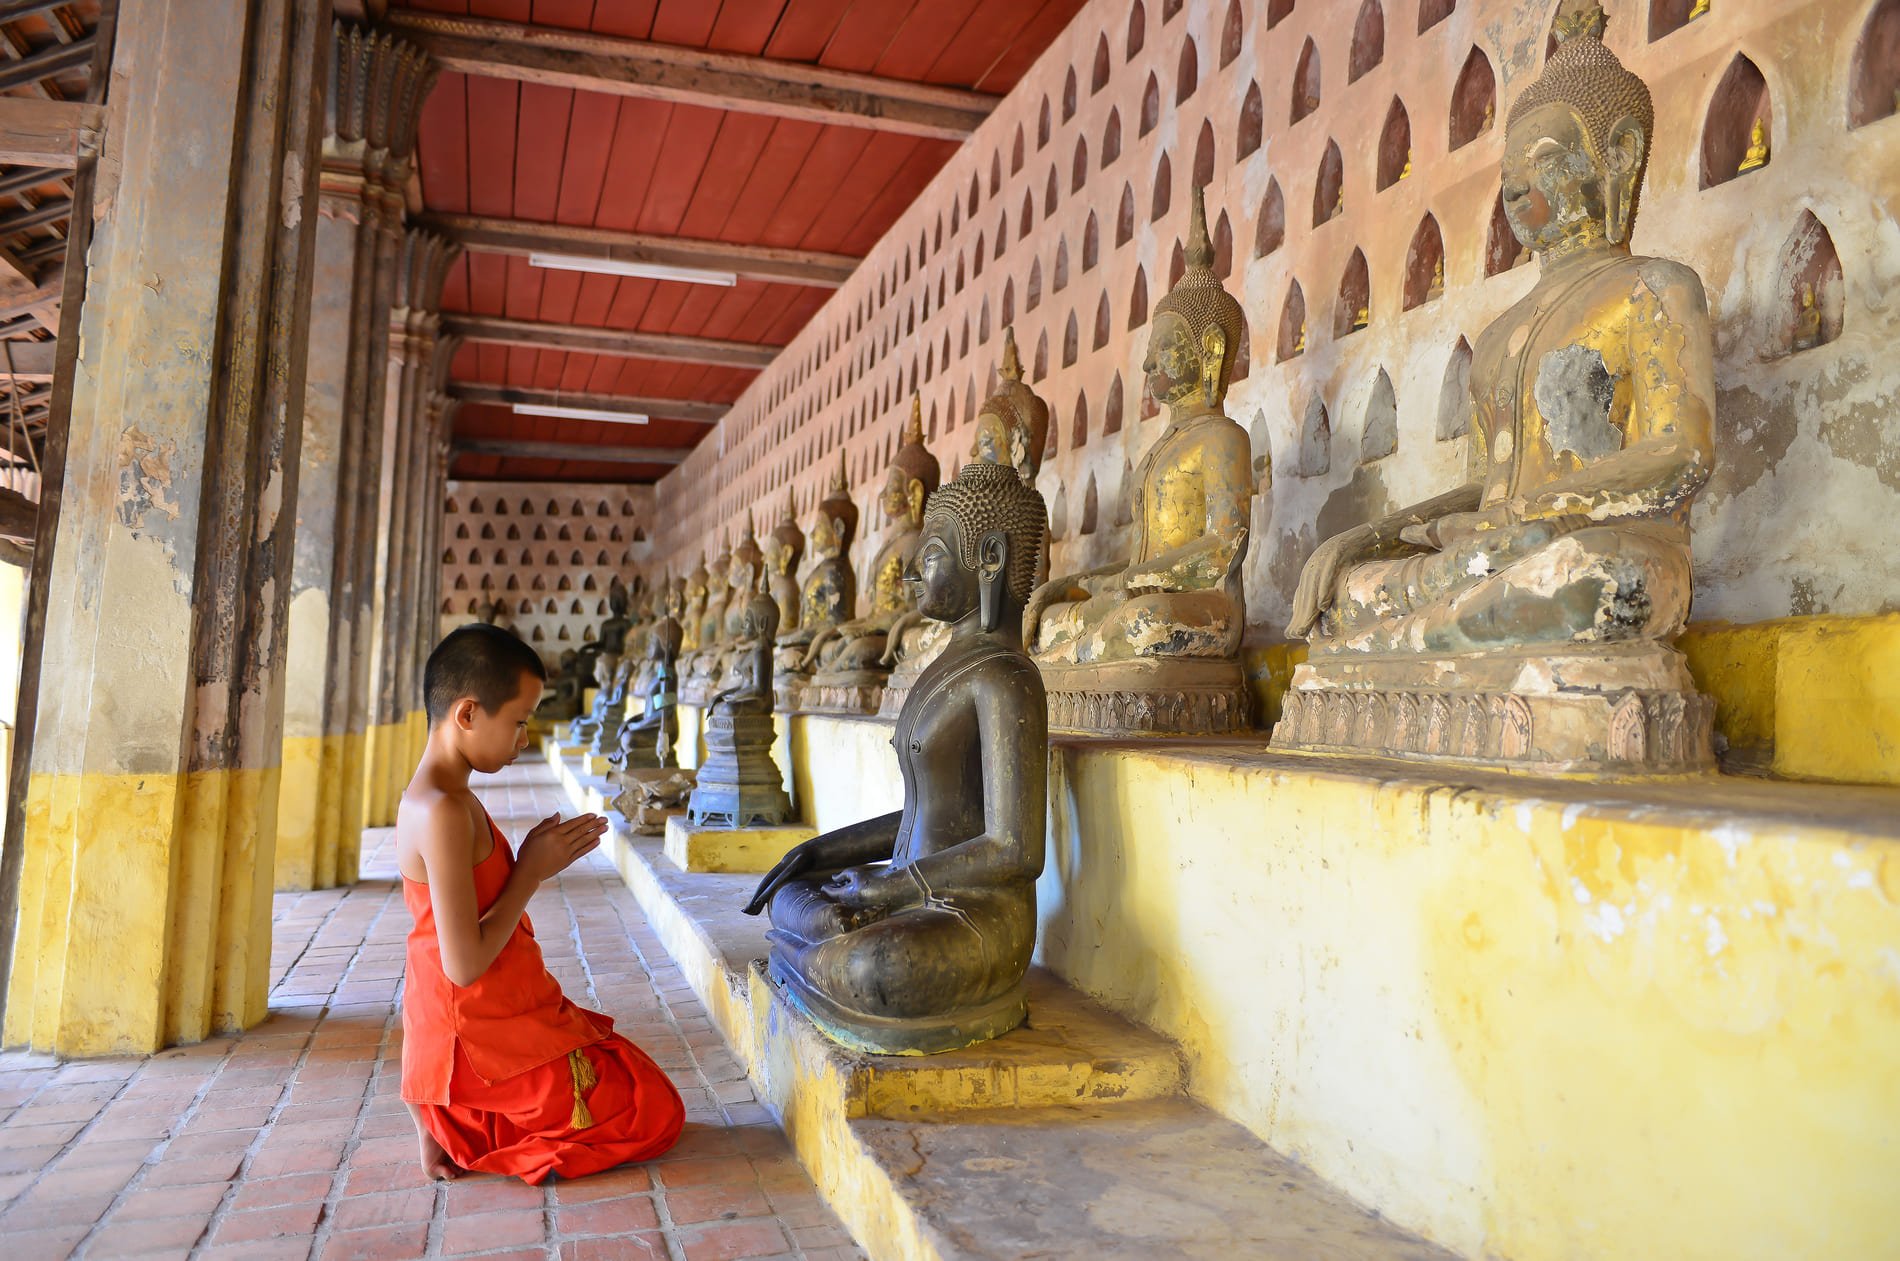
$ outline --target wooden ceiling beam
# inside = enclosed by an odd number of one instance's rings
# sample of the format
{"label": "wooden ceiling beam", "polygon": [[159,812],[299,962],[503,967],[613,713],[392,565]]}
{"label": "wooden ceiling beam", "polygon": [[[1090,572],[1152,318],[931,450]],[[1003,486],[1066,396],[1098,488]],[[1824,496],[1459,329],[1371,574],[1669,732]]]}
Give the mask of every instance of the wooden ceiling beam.
{"label": "wooden ceiling beam", "polygon": [[443,330],[474,342],[581,352],[603,355],[757,369],[770,365],[782,347],[778,346],[683,335],[653,333],[455,313],[443,315]]}
{"label": "wooden ceiling beam", "polygon": [[632,415],[644,414],[654,419],[714,424],[728,412],[727,405],[691,399],[660,398],[519,387],[480,383],[451,381],[447,387],[451,396],[463,402],[505,407],[523,404],[616,412]]}
{"label": "wooden ceiling beam", "polygon": [[14,339],[0,345],[0,382],[7,381],[41,383],[51,381],[53,376],[55,341],[31,341]]}
{"label": "wooden ceiling beam", "polygon": [[0,95],[0,164],[69,170],[77,165],[79,149],[96,145],[97,134],[104,124],[104,108],[94,104]]}
{"label": "wooden ceiling beam", "polygon": [[691,452],[685,448],[647,448],[517,440],[474,438],[457,438],[452,444],[452,454],[486,455],[509,458],[639,464],[680,464]]}
{"label": "wooden ceiling beam", "polygon": [[400,9],[386,21],[449,70],[533,83],[958,141],[965,140],[988,117],[1000,98],[976,92],[836,70],[810,64],[719,52],[555,28]]}
{"label": "wooden ceiling beam", "polygon": [[860,260],[849,255],[635,233],[587,227],[451,213],[429,213],[421,216],[422,223],[460,243],[465,249],[523,257],[537,253],[565,254],[610,262],[653,264],[733,273],[744,280],[839,288],[854,272]]}
{"label": "wooden ceiling beam", "polygon": [[96,34],[88,34],[70,43],[54,45],[0,66],[0,91],[31,85],[64,73],[90,67]]}

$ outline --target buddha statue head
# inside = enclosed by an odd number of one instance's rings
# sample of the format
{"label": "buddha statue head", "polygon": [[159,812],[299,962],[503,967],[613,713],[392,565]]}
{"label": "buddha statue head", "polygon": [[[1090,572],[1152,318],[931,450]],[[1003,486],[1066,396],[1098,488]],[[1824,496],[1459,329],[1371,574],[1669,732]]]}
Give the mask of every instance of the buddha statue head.
{"label": "buddha statue head", "polygon": [[937,489],[940,479],[940,464],[924,444],[920,395],[913,394],[911,413],[904,430],[900,447],[893,457],[880,502],[888,520],[893,523],[906,522],[914,526],[921,522],[924,504],[929,495]]}
{"label": "buddha statue head", "polygon": [[726,572],[728,584],[737,592],[749,590],[755,585],[764,567],[764,556],[756,537],[752,513],[748,510],[742,538],[737,546],[732,550]]}
{"label": "buddha statue head", "polygon": [[764,641],[768,647],[777,634],[781,616],[778,603],[764,590],[754,590],[747,597],[743,613],[743,633],[746,638]]}
{"label": "buddha statue head", "polygon": [[683,593],[684,606],[703,606],[709,590],[710,579],[705,552],[702,550],[695,568],[688,572],[684,580]]}
{"label": "buddha statue head", "polygon": [[955,479],[931,494],[923,521],[923,536],[907,577],[920,612],[936,621],[955,623],[976,612],[986,633],[1005,628],[1012,634],[1020,633],[1021,613],[1034,587],[1047,518],[1043,497],[1007,464],[980,462],[966,465]]}
{"label": "buddha statue head", "polygon": [[854,539],[859,516],[857,507],[851,498],[844,454],[840,453],[838,468],[832,476],[826,497],[819,504],[818,518],[810,535],[811,547],[820,558],[833,559],[845,554]]}
{"label": "buddha statue head", "polygon": [[726,595],[725,588],[729,585],[732,565],[732,548],[729,529],[721,529],[719,550],[708,566],[708,585],[715,598],[723,599]]}
{"label": "buddha statue head", "polygon": [[1597,242],[1626,247],[1637,217],[1639,194],[1654,129],[1653,105],[1647,87],[1601,41],[1607,18],[1598,0],[1563,0],[1551,29],[1558,43],[1537,79],[1518,97],[1507,114],[1501,192],[1505,214],[1517,239],[1532,252],[1565,254]]}
{"label": "buddha statue head", "polygon": [[1005,328],[1002,360],[999,370],[1000,383],[978,411],[970,455],[974,461],[1013,466],[1026,482],[1032,482],[1039,471],[1048,431],[1049,406],[1024,383],[1022,368],[1012,326]]}
{"label": "buddha statue head", "polygon": [[1227,293],[1213,271],[1214,251],[1206,224],[1203,189],[1192,188],[1189,234],[1185,249],[1186,267],[1179,281],[1155,305],[1143,368],[1152,397],[1158,402],[1190,412],[1217,411],[1225,397],[1230,375],[1246,329],[1244,314],[1236,298]]}
{"label": "buddha statue head", "polygon": [[794,492],[788,489],[781,517],[762,545],[769,574],[780,577],[789,577],[794,573],[803,555],[806,544],[806,536],[796,523],[795,516],[796,506]]}
{"label": "buddha statue head", "polygon": [[608,593],[608,600],[611,616],[615,619],[625,619],[630,603],[630,594],[628,588],[616,574],[611,580]]}

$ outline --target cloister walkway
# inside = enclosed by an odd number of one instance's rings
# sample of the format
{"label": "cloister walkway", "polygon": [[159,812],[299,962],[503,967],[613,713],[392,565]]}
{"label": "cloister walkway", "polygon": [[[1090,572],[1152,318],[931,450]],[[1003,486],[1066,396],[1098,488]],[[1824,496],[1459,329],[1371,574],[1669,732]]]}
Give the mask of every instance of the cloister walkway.
{"label": "cloister walkway", "polygon": [[[660,1162],[539,1188],[485,1175],[431,1186],[420,1173],[413,1127],[398,1095],[403,938],[411,924],[399,892],[389,831],[366,834],[362,881],[346,889],[278,896],[274,906],[272,1016],[249,1032],[144,1057],[62,1063],[21,1053],[0,1054],[0,1248],[8,1261],[149,1257],[259,1258],[274,1261],[472,1256],[542,1261],[734,1261],[740,1258],[840,1261],[862,1257],[831,1214],[610,866],[596,854],[542,888],[529,909],[551,969],[576,1000],[606,1012],[668,1071],[688,1101],[688,1127],[680,1144]],[[477,786],[488,808],[511,838],[566,803],[545,765],[514,766]]]}

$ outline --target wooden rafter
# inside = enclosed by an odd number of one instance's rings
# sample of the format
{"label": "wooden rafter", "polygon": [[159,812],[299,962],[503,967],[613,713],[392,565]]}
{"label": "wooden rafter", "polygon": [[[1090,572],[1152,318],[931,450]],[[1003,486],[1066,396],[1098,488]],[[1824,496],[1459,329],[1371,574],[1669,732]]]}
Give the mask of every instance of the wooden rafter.
{"label": "wooden rafter", "polygon": [[508,458],[638,464],[679,464],[691,453],[687,448],[650,448],[500,439],[465,438],[455,440],[451,447],[454,454],[488,455]]}
{"label": "wooden rafter", "polygon": [[733,273],[743,279],[831,288],[843,285],[860,260],[846,255],[656,235],[461,214],[433,213],[422,216],[422,222],[472,250],[518,256],[540,253],[557,253],[615,262],[655,264]]}
{"label": "wooden rafter", "polygon": [[567,324],[538,322],[493,316],[451,314],[443,316],[443,330],[473,342],[584,352],[603,355],[759,369],[769,366],[781,348],[777,346],[682,335],[650,333]]}
{"label": "wooden rafter", "polygon": [[104,108],[92,104],[0,95],[0,164],[69,170],[76,165],[81,145],[90,145],[104,122]]}
{"label": "wooden rafter", "polygon": [[807,64],[703,50],[555,28],[405,10],[391,13],[387,21],[450,70],[555,86],[961,141],[967,138],[995,107],[998,98],[980,93],[842,71]]}
{"label": "wooden rafter", "polygon": [[13,339],[0,346],[0,384],[7,381],[40,383],[52,381],[55,341],[32,341]]}
{"label": "wooden rafter", "polygon": [[448,389],[451,396],[463,402],[508,407],[518,404],[561,407],[645,415],[657,419],[714,424],[728,411],[727,405],[690,399],[642,397],[610,394],[563,391],[466,382],[451,382]]}

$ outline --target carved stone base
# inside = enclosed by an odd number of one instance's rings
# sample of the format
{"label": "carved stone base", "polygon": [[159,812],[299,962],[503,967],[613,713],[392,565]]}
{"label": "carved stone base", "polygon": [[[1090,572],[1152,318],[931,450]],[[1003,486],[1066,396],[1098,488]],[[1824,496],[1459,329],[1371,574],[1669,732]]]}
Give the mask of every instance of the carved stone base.
{"label": "carved stone base", "polygon": [[774,676],[775,711],[789,714],[806,708],[805,696],[811,682],[810,675],[781,672]]}
{"label": "carved stone base", "polygon": [[1042,665],[1041,670],[1047,691],[1050,731],[1110,734],[1218,735],[1247,730],[1252,704],[1239,661],[1235,659],[1140,659],[1072,665]]}
{"label": "carved stone base", "polygon": [[664,833],[668,818],[684,815],[686,802],[695,785],[695,772],[676,768],[642,768],[616,771],[610,777],[620,790],[612,802],[613,808],[621,813],[635,834],[656,836]]}
{"label": "carved stone base", "polygon": [[1359,754],[1550,773],[1680,774],[1713,770],[1713,701],[1695,691],[1680,653],[1657,643],[1438,658],[1341,655],[1321,657],[1298,666],[1271,741],[1274,748]]}
{"label": "carved stone base", "polygon": [[679,690],[679,703],[704,709],[711,704],[711,699],[717,690],[712,680],[699,679],[682,683]]}
{"label": "carved stone base", "polygon": [[800,708],[805,712],[874,715],[879,712],[888,675],[881,671],[819,672],[803,690]]}
{"label": "carved stone base", "polygon": [[734,713],[722,705],[708,714],[704,734],[708,754],[697,771],[697,784],[688,803],[688,817],[693,824],[738,827],[779,824],[792,816],[791,802],[783,787],[783,777],[771,752],[775,736],[772,714]]}

